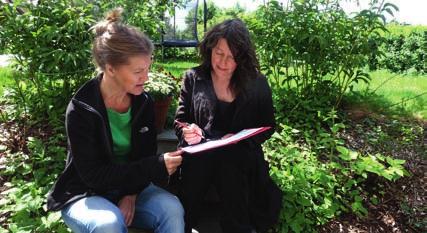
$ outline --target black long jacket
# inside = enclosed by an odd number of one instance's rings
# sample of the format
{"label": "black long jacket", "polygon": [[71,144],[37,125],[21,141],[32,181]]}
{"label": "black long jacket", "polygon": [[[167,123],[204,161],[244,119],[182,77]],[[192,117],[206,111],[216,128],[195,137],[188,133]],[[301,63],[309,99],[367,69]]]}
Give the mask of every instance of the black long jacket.
{"label": "black long jacket", "polygon": [[64,170],[55,183],[48,195],[47,205],[49,210],[59,210],[67,204],[84,197],[94,195],[102,195],[114,190],[123,195],[134,194],[138,193],[152,182],[165,183],[168,176],[162,156],[156,156],[157,146],[154,122],[154,115],[153,102],[147,93],[132,97],[131,114],[131,151],[127,156],[129,163],[119,164],[113,162],[113,148],[112,137],[107,113],[100,90],[101,75],[89,81],[79,89],[68,105],[66,113],[66,129],[68,145],[68,151],[66,165]]}
{"label": "black long jacket", "polygon": [[[257,229],[263,231],[271,227],[277,220],[281,205],[282,193],[274,183],[269,176],[268,169],[268,164],[264,159],[264,154],[262,150],[261,144],[265,141],[270,138],[274,131],[275,123],[273,103],[271,90],[265,77],[260,75],[258,78],[250,79],[243,91],[237,95],[234,101],[236,108],[230,124],[231,133],[235,133],[246,128],[254,128],[266,126],[272,127],[271,129],[241,142],[241,153],[253,153],[256,160],[252,166],[255,176],[250,178],[250,185],[252,189],[250,209],[252,219],[254,219]],[[176,119],[182,122],[196,123],[202,130],[207,138],[215,134],[212,128],[215,117],[217,98],[214,89],[210,73],[205,71],[200,66],[187,71],[184,78],[177,111],[176,115]],[[175,125],[175,130],[178,137],[180,146],[185,146],[186,143],[182,136],[182,131],[178,125]]]}

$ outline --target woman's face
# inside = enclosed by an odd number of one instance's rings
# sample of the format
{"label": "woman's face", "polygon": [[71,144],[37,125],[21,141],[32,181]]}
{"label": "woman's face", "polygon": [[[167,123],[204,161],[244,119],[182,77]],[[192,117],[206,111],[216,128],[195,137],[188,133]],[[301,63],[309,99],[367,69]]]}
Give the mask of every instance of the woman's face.
{"label": "woman's face", "polygon": [[213,72],[217,77],[220,77],[231,78],[237,66],[237,64],[234,59],[233,55],[229,47],[226,39],[222,38],[220,39],[219,39],[216,45],[212,50],[211,61]]}
{"label": "woman's face", "polygon": [[135,95],[140,95],[144,90],[144,84],[148,79],[148,75],[149,69],[152,63],[151,56],[143,55],[139,55],[137,56],[133,56],[128,59],[128,63],[123,65],[118,66],[113,68],[113,77],[118,87],[127,93]]}

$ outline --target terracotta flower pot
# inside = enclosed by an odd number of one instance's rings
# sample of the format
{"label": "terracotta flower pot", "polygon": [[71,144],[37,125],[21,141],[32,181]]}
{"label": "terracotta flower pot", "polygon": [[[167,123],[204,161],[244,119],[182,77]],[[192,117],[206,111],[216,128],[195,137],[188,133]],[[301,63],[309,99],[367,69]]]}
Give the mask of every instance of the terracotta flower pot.
{"label": "terracotta flower pot", "polygon": [[157,133],[161,133],[163,131],[166,121],[168,110],[169,106],[171,105],[172,97],[171,96],[164,99],[154,101],[155,123]]}

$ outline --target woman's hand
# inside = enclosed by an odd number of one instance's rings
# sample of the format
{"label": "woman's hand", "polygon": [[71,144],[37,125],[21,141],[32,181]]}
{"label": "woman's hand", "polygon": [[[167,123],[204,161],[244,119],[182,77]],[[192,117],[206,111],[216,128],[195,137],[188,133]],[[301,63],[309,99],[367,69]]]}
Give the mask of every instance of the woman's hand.
{"label": "woman's hand", "polygon": [[127,195],[122,198],[119,202],[118,205],[124,217],[126,225],[129,226],[130,226],[133,220],[135,209],[135,204],[137,195],[136,194],[134,195]]}
{"label": "woman's hand", "polygon": [[203,132],[201,128],[197,125],[196,124],[192,124],[190,125],[182,128],[182,129],[184,140],[190,145],[196,144],[200,142],[202,140],[203,136]]}
{"label": "woman's hand", "polygon": [[181,150],[177,150],[177,151],[165,153],[164,156],[164,160],[167,171],[169,175],[171,175],[176,171],[178,166],[180,165],[182,161],[182,156],[180,155],[184,152]]}

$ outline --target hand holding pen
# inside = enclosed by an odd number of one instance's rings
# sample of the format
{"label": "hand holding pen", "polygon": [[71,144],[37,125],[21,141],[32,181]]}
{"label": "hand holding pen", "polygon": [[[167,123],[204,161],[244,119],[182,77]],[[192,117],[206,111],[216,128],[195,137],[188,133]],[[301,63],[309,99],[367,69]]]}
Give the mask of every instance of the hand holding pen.
{"label": "hand holding pen", "polygon": [[196,144],[200,142],[201,140],[205,138],[203,135],[202,129],[200,129],[200,127],[193,123],[194,124],[190,124],[186,122],[181,122],[177,120],[175,120],[175,123],[182,129],[183,135],[184,140],[190,145]]}

